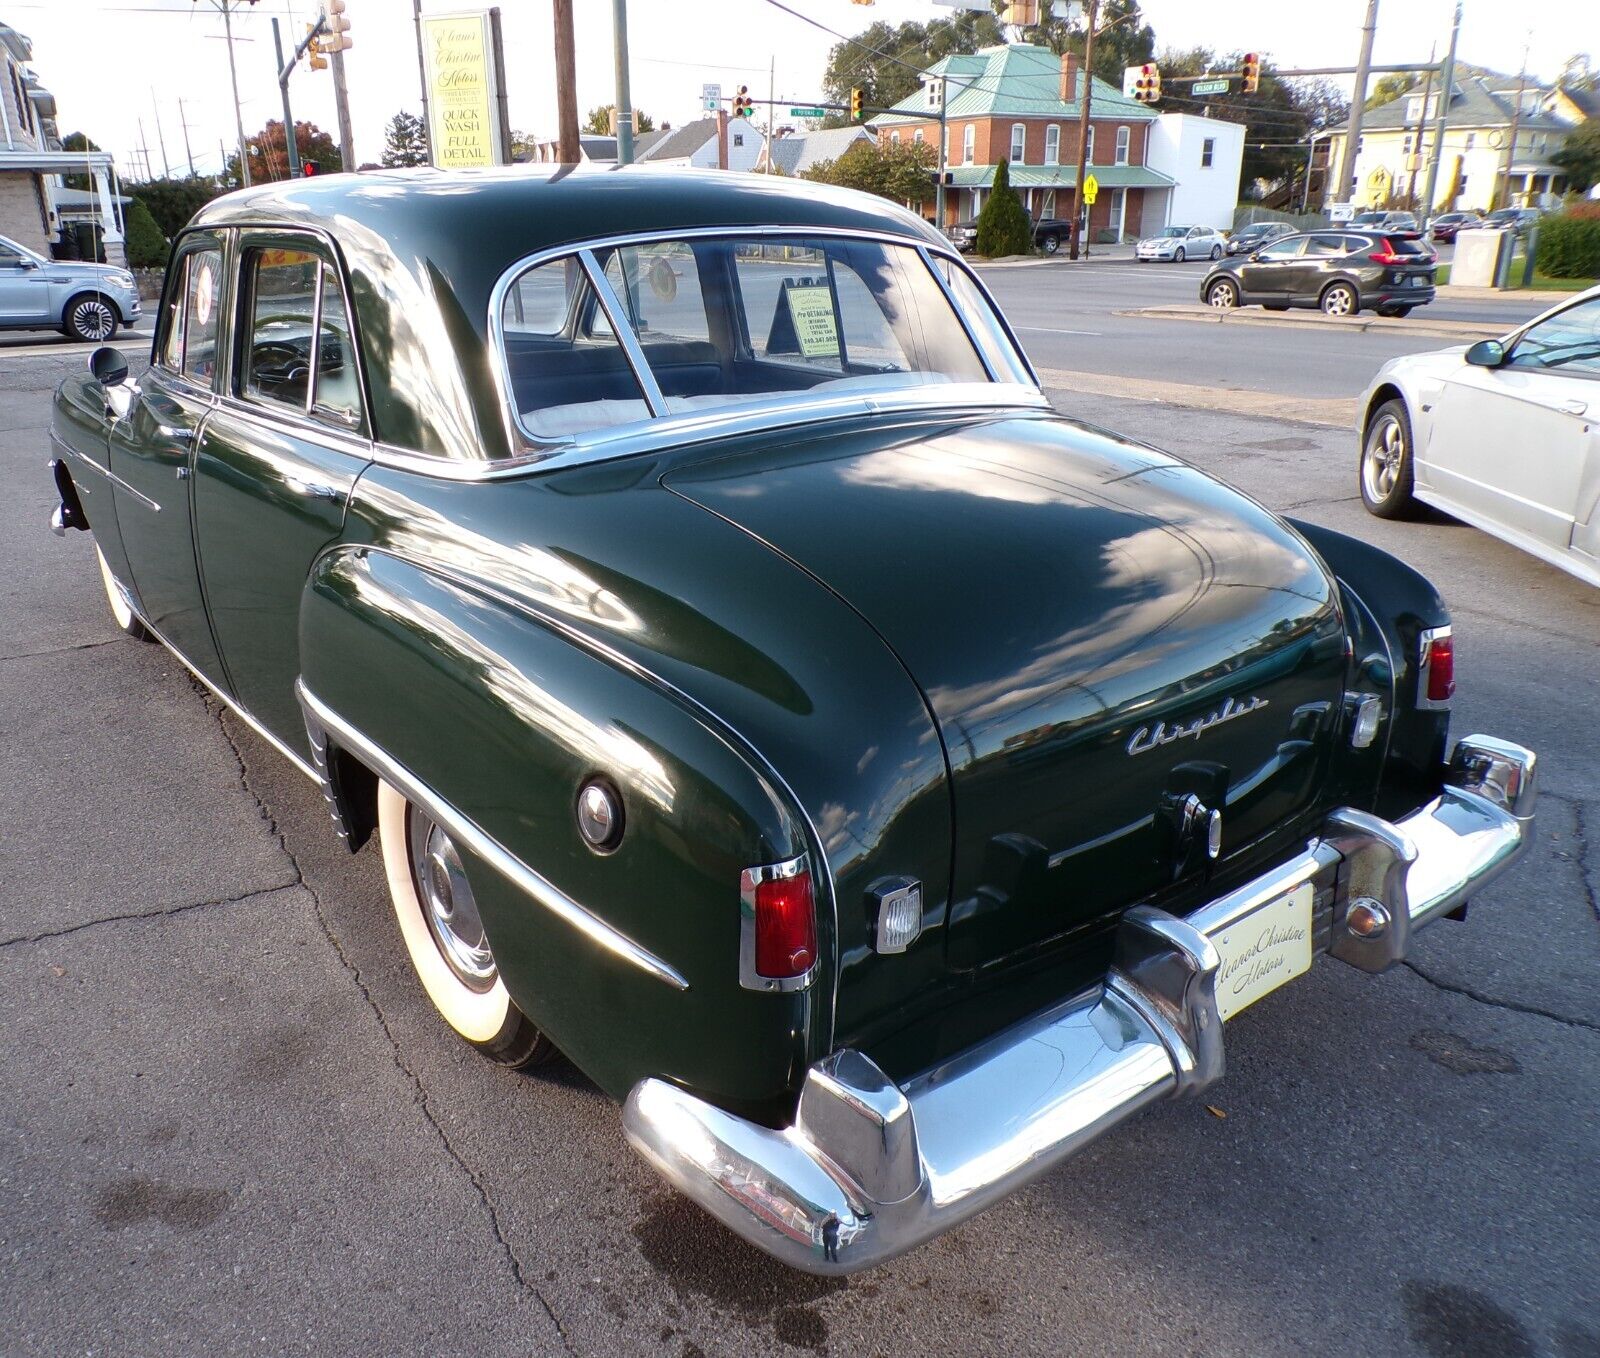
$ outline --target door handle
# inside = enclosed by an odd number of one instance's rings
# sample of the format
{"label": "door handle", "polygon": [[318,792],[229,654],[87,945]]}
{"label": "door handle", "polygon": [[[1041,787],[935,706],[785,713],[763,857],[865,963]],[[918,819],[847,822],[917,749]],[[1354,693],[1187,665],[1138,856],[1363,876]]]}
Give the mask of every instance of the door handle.
{"label": "door handle", "polygon": [[1576,399],[1569,399],[1560,403],[1559,409],[1565,413],[1581,416],[1586,413],[1588,407],[1586,402]]}

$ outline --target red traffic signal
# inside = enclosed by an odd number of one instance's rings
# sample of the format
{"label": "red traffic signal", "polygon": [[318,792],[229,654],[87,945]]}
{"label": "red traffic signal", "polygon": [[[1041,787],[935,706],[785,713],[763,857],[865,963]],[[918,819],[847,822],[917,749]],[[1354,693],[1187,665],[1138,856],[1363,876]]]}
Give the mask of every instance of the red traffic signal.
{"label": "red traffic signal", "polygon": [[1242,92],[1246,94],[1252,94],[1257,92],[1259,88],[1260,72],[1260,58],[1258,53],[1248,53],[1243,57],[1242,66]]}
{"label": "red traffic signal", "polygon": [[302,177],[313,177],[321,172],[319,167],[315,162],[309,161],[305,161],[301,163],[300,172]]}

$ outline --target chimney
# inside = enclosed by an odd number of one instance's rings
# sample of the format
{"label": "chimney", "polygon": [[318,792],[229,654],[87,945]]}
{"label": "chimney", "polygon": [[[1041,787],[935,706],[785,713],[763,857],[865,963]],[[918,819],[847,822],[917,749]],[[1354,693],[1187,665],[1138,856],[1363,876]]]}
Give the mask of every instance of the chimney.
{"label": "chimney", "polygon": [[1081,60],[1077,54],[1069,52],[1063,55],[1061,61],[1061,74],[1060,97],[1063,103],[1072,103],[1076,98],[1077,77],[1081,67]]}

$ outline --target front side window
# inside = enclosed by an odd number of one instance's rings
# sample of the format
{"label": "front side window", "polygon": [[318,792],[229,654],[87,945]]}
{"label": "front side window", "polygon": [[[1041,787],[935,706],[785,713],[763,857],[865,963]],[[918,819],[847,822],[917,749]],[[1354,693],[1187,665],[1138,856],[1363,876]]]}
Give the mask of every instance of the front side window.
{"label": "front side window", "polygon": [[1131,129],[1126,126],[1119,126],[1116,135],[1115,165],[1127,165],[1129,161],[1129,155],[1131,136]]}
{"label": "front side window", "polygon": [[1023,164],[1025,159],[1025,124],[1014,124],[1011,130],[1010,157],[1011,164]]}
{"label": "front side window", "polygon": [[660,416],[693,414],[784,397],[903,389],[937,384],[1033,381],[990,306],[959,266],[938,262],[959,313],[917,249],[870,239],[795,236],[735,235],[594,248],[597,288],[578,258],[555,259],[525,272],[505,290],[499,326],[508,390],[521,428],[536,441],[549,441]]}
{"label": "front side window", "polygon": [[298,247],[267,246],[245,250],[242,268],[242,342],[239,362],[240,394],[250,400],[287,407],[347,428],[359,427],[361,417],[360,387],[349,317],[337,274],[320,252]]}
{"label": "front side window", "polygon": [[1263,260],[1283,260],[1299,257],[1306,243],[1306,237],[1297,236],[1275,242],[1258,253]]}
{"label": "front side window", "polygon": [[186,258],[186,268],[183,280],[184,312],[182,324],[181,372],[202,385],[210,386],[216,370],[218,333],[222,294],[222,256],[219,248],[210,247],[193,251]]}
{"label": "front side window", "polygon": [[1600,297],[1572,306],[1530,327],[1517,342],[1507,363],[1511,367],[1551,371],[1583,377],[1600,378]]}

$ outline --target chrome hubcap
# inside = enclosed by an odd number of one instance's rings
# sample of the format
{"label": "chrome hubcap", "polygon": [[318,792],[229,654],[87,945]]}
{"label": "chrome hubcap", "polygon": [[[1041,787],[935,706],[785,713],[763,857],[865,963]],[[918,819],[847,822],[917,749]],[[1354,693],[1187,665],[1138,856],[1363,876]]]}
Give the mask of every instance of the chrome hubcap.
{"label": "chrome hubcap", "polygon": [[95,301],[86,301],[75,308],[74,317],[75,323],[80,332],[93,339],[103,339],[112,331],[113,319],[109,309],[105,304]]}
{"label": "chrome hubcap", "polygon": [[1341,288],[1331,292],[1325,300],[1324,309],[1327,313],[1334,315],[1347,315],[1352,307],[1349,292]]}
{"label": "chrome hubcap", "polygon": [[1219,283],[1212,288],[1209,297],[1210,304],[1216,308],[1222,309],[1231,308],[1233,304],[1232,290],[1230,286],[1224,283]]}
{"label": "chrome hubcap", "polygon": [[1379,502],[1388,497],[1398,482],[1404,455],[1404,435],[1398,421],[1392,415],[1384,415],[1373,427],[1369,435],[1363,463],[1363,477],[1368,499]]}
{"label": "chrome hubcap", "polygon": [[480,994],[492,988],[497,978],[497,968],[484,931],[479,911],[459,854],[449,835],[414,805],[408,812],[409,853],[414,885],[430,931],[441,956],[459,981]]}

